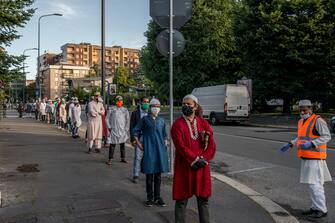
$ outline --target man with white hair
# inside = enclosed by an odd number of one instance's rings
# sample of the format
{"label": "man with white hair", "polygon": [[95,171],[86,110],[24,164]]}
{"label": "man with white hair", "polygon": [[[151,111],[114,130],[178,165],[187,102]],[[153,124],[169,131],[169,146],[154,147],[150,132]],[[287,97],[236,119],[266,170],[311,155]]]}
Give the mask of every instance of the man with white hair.
{"label": "man with white hair", "polygon": [[294,146],[298,147],[298,156],[301,160],[300,183],[309,184],[310,194],[312,204],[310,209],[302,213],[303,215],[307,215],[314,218],[322,218],[327,216],[327,209],[324,188],[324,182],[332,181],[332,179],[326,163],[327,153],[327,143],[332,139],[327,124],[320,116],[313,113],[312,104],[310,100],[301,100],[299,103],[300,114],[301,118],[298,123],[298,137],[285,145],[281,148],[282,153]]}

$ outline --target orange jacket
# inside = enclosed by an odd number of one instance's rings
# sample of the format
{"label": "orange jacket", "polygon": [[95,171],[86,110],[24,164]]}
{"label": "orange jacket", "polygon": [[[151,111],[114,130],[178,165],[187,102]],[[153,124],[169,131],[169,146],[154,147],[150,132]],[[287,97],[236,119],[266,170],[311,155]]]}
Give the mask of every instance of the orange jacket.
{"label": "orange jacket", "polygon": [[306,150],[302,149],[300,145],[305,143],[307,142],[311,142],[316,139],[321,137],[320,136],[314,135],[313,132],[317,119],[321,117],[318,115],[312,114],[308,119],[304,121],[303,119],[299,120],[298,127],[298,139],[297,143],[298,149],[298,157],[300,158],[313,159],[320,159],[325,160],[327,157],[327,144],[323,144],[313,148],[306,149]]}

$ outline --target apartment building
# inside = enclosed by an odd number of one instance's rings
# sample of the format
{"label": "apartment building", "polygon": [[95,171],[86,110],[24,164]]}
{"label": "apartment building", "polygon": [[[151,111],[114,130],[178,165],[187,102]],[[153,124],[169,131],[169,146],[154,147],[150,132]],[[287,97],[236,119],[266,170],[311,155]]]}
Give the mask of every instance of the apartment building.
{"label": "apartment building", "polygon": [[[78,66],[88,66],[92,68],[95,66],[100,66],[101,62],[101,46],[97,45],[92,45],[88,43],[83,43],[77,44],[67,43],[61,47],[62,53],[62,59],[65,63]],[[135,49],[123,48],[119,46],[114,46],[112,47],[106,47],[105,53],[106,67],[107,76],[114,76],[115,72],[118,67],[128,67],[130,72],[133,74],[139,65],[139,50]]]}
{"label": "apartment building", "polygon": [[57,96],[65,96],[68,92],[69,88],[67,80],[73,78],[85,78],[89,74],[90,68],[86,66],[77,66],[71,65],[62,64],[58,65],[50,65],[43,67],[41,78],[42,80],[42,96],[54,99]]}

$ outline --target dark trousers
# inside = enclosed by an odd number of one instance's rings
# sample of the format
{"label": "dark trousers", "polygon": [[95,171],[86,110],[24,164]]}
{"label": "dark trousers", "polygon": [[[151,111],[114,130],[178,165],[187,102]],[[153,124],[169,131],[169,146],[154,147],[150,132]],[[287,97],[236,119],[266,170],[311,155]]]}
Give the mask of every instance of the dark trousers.
{"label": "dark trousers", "polygon": [[38,120],[39,113],[36,109],[35,114],[35,119]]}
{"label": "dark trousers", "polygon": [[[114,154],[116,146],[116,144],[110,144],[109,153],[109,159],[113,159],[114,158]],[[125,143],[121,143],[120,146],[121,159],[125,159]]]}
{"label": "dark trousers", "polygon": [[161,173],[157,173],[153,174],[146,174],[146,186],[147,200],[156,200],[160,198],[161,177]]}
{"label": "dark trousers", "polygon": [[[205,198],[197,197],[198,210],[200,223],[208,223],[210,222],[209,213],[208,202],[208,198]],[[175,204],[175,223],[186,223],[185,215],[186,211],[187,203],[188,203],[188,199],[184,199],[186,200],[177,200]]]}

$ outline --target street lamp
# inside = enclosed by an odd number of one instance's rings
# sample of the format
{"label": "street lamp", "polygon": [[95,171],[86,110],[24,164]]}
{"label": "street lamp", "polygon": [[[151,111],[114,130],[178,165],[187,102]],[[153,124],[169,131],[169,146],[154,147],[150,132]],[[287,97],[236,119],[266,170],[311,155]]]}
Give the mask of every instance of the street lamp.
{"label": "street lamp", "polygon": [[40,22],[42,18],[52,16],[63,16],[62,14],[58,13],[54,13],[52,14],[48,14],[40,16],[38,20],[38,58],[37,73],[37,77],[36,86],[38,86],[39,90],[39,97],[40,99],[42,95],[41,92],[41,85],[40,68]]}
{"label": "street lamp", "polygon": [[23,58],[24,56],[23,63],[23,68],[24,78],[23,93],[23,102],[25,102],[25,90],[26,80],[25,65],[25,52],[29,51],[38,50],[37,48],[28,48],[30,49],[25,49],[23,52]]}

